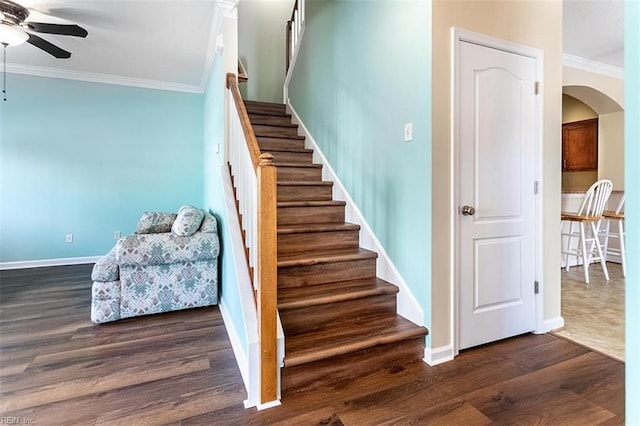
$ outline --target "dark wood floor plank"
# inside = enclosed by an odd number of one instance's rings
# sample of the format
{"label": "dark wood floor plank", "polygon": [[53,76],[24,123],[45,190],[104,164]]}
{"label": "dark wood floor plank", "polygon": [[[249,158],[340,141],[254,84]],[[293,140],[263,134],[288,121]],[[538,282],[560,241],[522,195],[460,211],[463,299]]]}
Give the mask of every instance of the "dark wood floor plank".
{"label": "dark wood floor plank", "polygon": [[[178,376],[167,379],[144,383],[59,402],[36,407],[20,411],[15,414],[37,419],[47,419],[49,424],[70,425],[81,424],[87,422],[94,424],[98,416],[109,416],[114,417],[118,414],[125,413],[138,409],[143,410],[152,408],[156,402],[172,400],[177,404],[185,398],[192,398],[202,394],[212,387],[211,371],[200,371],[195,373]],[[219,371],[223,377],[227,377],[231,380],[221,380],[226,392],[236,393],[237,403],[247,396],[242,385],[233,376],[238,373],[236,367],[231,365],[227,368]],[[219,406],[215,401],[212,407]],[[114,420],[114,424],[121,424]]]}
{"label": "dark wood floor plank", "polygon": [[[615,418],[614,414],[590,402],[571,391],[562,390],[554,392],[555,398],[551,399],[545,398],[535,403],[530,402],[524,406],[518,406],[515,410],[509,407],[517,403],[510,398],[502,399],[500,395],[494,395],[491,399],[493,404],[497,405],[503,402],[509,408],[502,410],[494,410],[487,416],[494,422],[500,424],[527,425],[596,425],[608,420]],[[579,412],[579,420],[575,419]]]}
{"label": "dark wood floor plank", "polygon": [[[590,401],[589,395],[599,391],[606,391],[601,384],[613,373],[621,368],[619,364],[610,364],[611,359],[594,352],[590,352],[552,366],[480,389],[463,397],[490,418],[499,421],[510,417],[515,412],[522,413],[525,417],[536,416],[536,411],[545,406],[546,419],[556,414],[560,423],[564,415],[564,408],[557,405],[571,405],[575,408],[569,412],[579,412],[588,423],[607,420],[616,414]],[[557,399],[549,400],[549,394],[557,395]]]}
{"label": "dark wood floor plank", "polygon": [[168,363],[198,357],[205,357],[211,359],[211,355],[217,355],[221,349],[215,347],[208,337],[203,337],[187,347],[170,347],[154,351],[95,358],[84,360],[71,360],[67,363],[61,364],[52,363],[48,364],[33,364],[25,369],[25,375],[12,375],[4,378],[1,392],[15,392],[22,389],[30,389],[49,384],[63,382],[69,377],[80,377],[85,380],[99,379],[118,371],[131,371],[142,367],[148,369],[163,367]]}
{"label": "dark wood floor plank", "polygon": [[[378,425],[397,425],[401,424],[430,425],[440,425],[444,426],[459,425],[471,426],[474,425],[486,425],[493,422],[475,408],[465,401],[461,399],[454,399],[438,405],[434,406],[423,405],[412,411],[405,411],[397,410],[393,418],[375,423]],[[341,414],[348,424],[364,424],[362,421],[354,422],[347,415]]]}
{"label": "dark wood floor plank", "polygon": [[562,339],[553,338],[549,335],[542,335],[550,338],[538,342],[534,345],[524,348],[514,353],[510,356],[513,360],[527,369],[533,371],[550,366],[589,352],[589,350],[583,347]]}
{"label": "dark wood floor plank", "polygon": [[105,376],[86,379],[77,374],[62,381],[54,382],[54,385],[41,386],[36,389],[32,388],[15,391],[4,392],[0,393],[0,411],[14,411],[29,407],[36,406],[120,388],[139,383],[144,383],[209,369],[209,359],[205,356],[199,355],[164,362],[156,364],[156,368],[149,369],[142,359],[137,366],[114,371]]}
{"label": "dark wood floor plank", "polygon": [[203,308],[130,319],[96,326],[90,322],[90,264],[14,271],[0,271],[0,415],[31,419],[37,424],[66,425],[122,424],[159,425],[281,425],[466,424],[624,424],[624,364],[553,335],[525,335],[464,351],[452,361],[433,367],[421,362],[399,365],[394,364],[355,380],[343,374],[284,396],[281,406],[266,410],[245,409],[243,403],[247,396],[218,307]]}

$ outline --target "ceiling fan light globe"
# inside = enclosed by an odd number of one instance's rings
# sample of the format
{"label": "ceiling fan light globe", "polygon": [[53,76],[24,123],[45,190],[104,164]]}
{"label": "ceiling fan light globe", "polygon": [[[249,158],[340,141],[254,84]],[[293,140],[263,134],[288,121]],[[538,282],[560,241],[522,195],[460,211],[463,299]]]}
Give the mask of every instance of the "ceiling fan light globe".
{"label": "ceiling fan light globe", "polygon": [[0,44],[4,44],[10,46],[15,46],[20,45],[24,43],[28,40],[29,36],[25,31],[18,27],[1,23],[0,24]]}

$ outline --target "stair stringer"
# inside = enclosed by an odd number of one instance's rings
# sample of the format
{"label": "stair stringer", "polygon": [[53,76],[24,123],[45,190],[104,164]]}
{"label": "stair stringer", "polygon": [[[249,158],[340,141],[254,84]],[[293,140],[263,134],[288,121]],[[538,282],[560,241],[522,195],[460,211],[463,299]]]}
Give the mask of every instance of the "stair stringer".
{"label": "stair stringer", "polygon": [[361,225],[360,236],[360,247],[379,253],[376,264],[377,270],[377,276],[397,286],[399,290],[397,297],[397,314],[420,326],[424,326],[424,312],[411,291],[366,220],[326,158],[315,140],[302,121],[287,97],[286,102],[287,113],[291,114],[293,123],[298,125],[298,134],[305,137],[305,147],[314,150],[313,157],[314,163],[322,164],[322,170],[323,180],[333,181],[333,199],[346,202],[345,211],[345,221]]}
{"label": "stair stringer", "polygon": [[[225,200],[225,211],[231,243],[231,247],[227,247],[226,256],[233,256],[234,268],[236,273],[239,298],[231,307],[222,293],[219,303],[219,307],[247,393],[247,398],[244,402],[244,408],[255,407],[259,410],[279,405],[279,401],[265,404],[260,404],[260,353],[258,327],[258,315],[251,276],[246,259],[244,241],[236,207],[236,200],[230,173],[227,165],[222,165],[220,170],[223,186],[223,193]],[[284,364],[284,334],[279,314],[277,320],[277,360],[278,364],[277,385],[277,397],[281,397],[280,369]],[[231,310],[240,310],[242,319],[240,324],[235,323]],[[245,338],[241,337],[238,327],[242,327]]]}

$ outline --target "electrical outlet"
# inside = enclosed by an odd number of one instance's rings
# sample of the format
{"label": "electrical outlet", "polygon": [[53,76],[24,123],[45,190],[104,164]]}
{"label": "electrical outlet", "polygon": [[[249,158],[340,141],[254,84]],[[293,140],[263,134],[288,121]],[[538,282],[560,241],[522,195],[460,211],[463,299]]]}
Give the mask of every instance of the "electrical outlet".
{"label": "electrical outlet", "polygon": [[412,139],[412,123],[406,123],[404,126],[404,141],[407,142],[411,141]]}
{"label": "electrical outlet", "polygon": [[69,233],[65,234],[65,242],[68,243],[72,243],[73,241],[73,235],[72,233]]}
{"label": "electrical outlet", "polygon": [[113,235],[114,239],[115,240],[119,240],[121,237],[121,232],[119,231],[114,231]]}

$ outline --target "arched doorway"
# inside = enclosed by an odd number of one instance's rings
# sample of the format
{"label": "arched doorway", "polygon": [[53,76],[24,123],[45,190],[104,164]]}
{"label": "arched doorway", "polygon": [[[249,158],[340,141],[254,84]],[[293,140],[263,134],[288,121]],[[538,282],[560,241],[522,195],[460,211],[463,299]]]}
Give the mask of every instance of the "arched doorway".
{"label": "arched doorway", "polygon": [[[597,126],[597,166],[595,170],[572,171],[563,169],[562,211],[575,211],[579,206],[584,191],[596,180],[605,178],[614,181],[614,192],[610,199],[609,208],[613,209],[624,192],[624,111],[621,99],[616,100],[616,85],[595,88],[589,85],[575,84],[568,84],[563,87],[563,124],[568,123],[594,121]],[[611,255],[608,259],[610,281],[606,282],[600,268],[591,265],[591,277],[598,277],[587,287],[581,278],[582,272],[581,267],[562,272],[561,310],[565,323],[565,328],[559,334],[620,359],[624,359],[624,280],[618,259]],[[603,79],[606,83],[611,84],[613,79]],[[618,85],[622,88],[623,82],[619,80]],[[609,90],[605,93],[598,89]]]}

